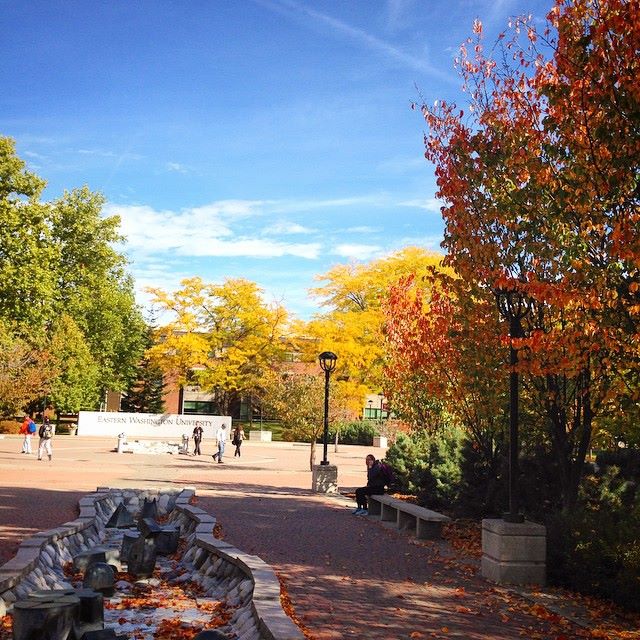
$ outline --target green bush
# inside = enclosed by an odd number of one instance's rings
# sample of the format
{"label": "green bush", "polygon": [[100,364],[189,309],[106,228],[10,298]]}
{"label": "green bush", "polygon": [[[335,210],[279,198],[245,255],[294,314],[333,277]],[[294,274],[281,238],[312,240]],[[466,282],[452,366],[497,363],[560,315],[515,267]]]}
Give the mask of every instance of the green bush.
{"label": "green bush", "polygon": [[460,489],[462,452],[465,436],[461,428],[450,428],[441,432],[416,431],[408,435],[399,433],[395,443],[388,450],[386,460],[393,468],[397,477],[398,490],[417,495],[420,503],[436,509],[442,508],[449,509],[456,503]]}
{"label": "green bush", "polygon": [[507,500],[506,473],[506,462],[498,450],[493,451],[493,456],[490,460],[470,438],[466,438],[463,443],[461,455],[461,482],[457,499],[454,510],[458,516],[469,518],[481,518],[489,515],[497,516],[506,510]]}
{"label": "green bush", "polygon": [[637,597],[640,587],[640,493],[637,482],[623,478],[618,467],[611,466],[602,475],[592,475],[585,478],[581,486],[580,503],[571,513],[558,513],[547,520],[548,536],[548,573],[550,582],[586,593],[608,598],[631,610],[640,611],[640,602]]}
{"label": "green bush", "polygon": [[614,465],[619,468],[621,476],[627,479],[631,479],[640,480],[640,449],[626,448],[609,451],[601,451],[597,453],[596,460],[596,465],[602,474],[605,470]]}
{"label": "green bush", "polygon": [[339,438],[339,442],[343,444],[368,446],[372,445],[374,435],[377,435],[377,425],[367,420],[358,420],[360,421],[340,422],[331,426],[329,433],[329,441],[333,442],[335,439],[336,428],[338,430]]}

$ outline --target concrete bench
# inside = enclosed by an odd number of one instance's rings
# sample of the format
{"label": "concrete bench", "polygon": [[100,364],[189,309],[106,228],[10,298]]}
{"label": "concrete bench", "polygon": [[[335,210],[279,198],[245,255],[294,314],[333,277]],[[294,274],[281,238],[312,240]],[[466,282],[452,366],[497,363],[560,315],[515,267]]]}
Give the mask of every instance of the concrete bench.
{"label": "concrete bench", "polygon": [[439,513],[402,500],[399,500],[387,495],[370,495],[368,499],[368,516],[376,517],[385,522],[394,522],[399,530],[411,532],[419,539],[435,539],[441,537],[443,524],[450,521],[449,517]]}

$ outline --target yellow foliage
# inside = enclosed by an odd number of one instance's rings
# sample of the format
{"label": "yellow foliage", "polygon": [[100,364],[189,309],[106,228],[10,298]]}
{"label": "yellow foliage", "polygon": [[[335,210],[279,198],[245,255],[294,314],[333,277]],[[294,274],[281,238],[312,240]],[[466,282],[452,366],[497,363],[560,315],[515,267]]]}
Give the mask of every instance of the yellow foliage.
{"label": "yellow foliage", "polygon": [[382,386],[382,374],[385,354],[384,347],[382,302],[401,277],[413,274],[418,278],[424,277],[433,270],[450,271],[442,266],[443,256],[415,247],[408,247],[386,257],[366,263],[338,265],[316,279],[326,283],[312,290],[313,294],[324,299],[322,304],[331,310],[312,319],[304,329],[306,335],[314,340],[307,341],[306,359],[311,360],[321,351],[330,350],[339,355],[335,375],[336,380],[349,383],[349,393],[353,394],[347,405],[360,408],[367,392],[380,390]]}
{"label": "yellow foliage", "polygon": [[154,304],[173,316],[172,320],[156,331],[156,343],[148,352],[150,359],[164,371],[173,374],[181,385],[194,378],[203,388],[223,390],[227,392],[239,392],[252,389],[258,384],[264,371],[274,361],[282,358],[283,348],[280,338],[285,329],[286,313],[283,307],[277,303],[269,305],[263,301],[259,287],[255,283],[242,279],[227,279],[221,284],[205,284],[199,277],[181,281],[182,288],[173,294],[157,289],[151,289]]}

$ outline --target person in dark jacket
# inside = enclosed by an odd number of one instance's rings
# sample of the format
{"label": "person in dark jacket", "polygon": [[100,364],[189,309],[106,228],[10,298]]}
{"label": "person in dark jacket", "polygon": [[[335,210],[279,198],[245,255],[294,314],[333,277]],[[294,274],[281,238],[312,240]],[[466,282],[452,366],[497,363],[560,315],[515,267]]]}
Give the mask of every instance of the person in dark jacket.
{"label": "person in dark jacket", "polygon": [[356,497],[357,507],[352,513],[356,515],[368,515],[367,496],[374,495],[380,495],[384,494],[386,482],[381,464],[372,454],[366,456],[367,474],[367,486],[356,489]]}
{"label": "person in dark jacket", "polygon": [[193,433],[194,447],[194,451],[193,455],[201,455],[201,451],[200,447],[203,435],[203,429],[200,422],[196,421]]}

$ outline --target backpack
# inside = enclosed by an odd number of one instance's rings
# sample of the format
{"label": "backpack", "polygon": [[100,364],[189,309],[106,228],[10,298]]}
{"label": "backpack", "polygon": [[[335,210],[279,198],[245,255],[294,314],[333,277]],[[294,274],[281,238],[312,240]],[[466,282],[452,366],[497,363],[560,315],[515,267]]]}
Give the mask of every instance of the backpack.
{"label": "backpack", "polygon": [[395,480],[395,476],[394,472],[392,468],[389,464],[384,461],[379,462],[381,469],[383,478],[384,478],[386,487],[390,487]]}
{"label": "backpack", "polygon": [[36,425],[33,421],[29,421],[27,429],[28,433],[32,434],[36,432]]}
{"label": "backpack", "polygon": [[44,439],[51,439],[53,434],[52,433],[52,428],[50,424],[46,424],[48,425],[43,425],[40,430],[40,437]]}

